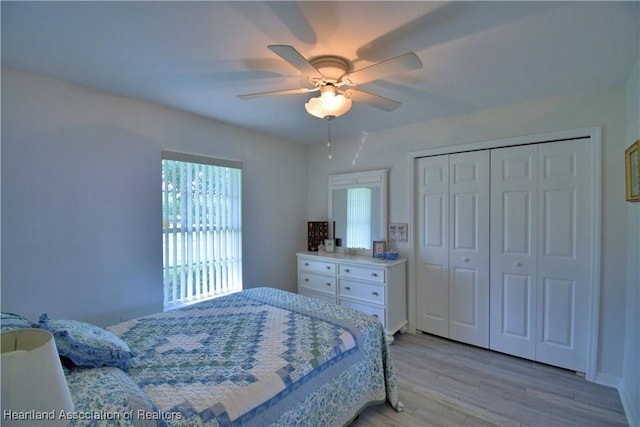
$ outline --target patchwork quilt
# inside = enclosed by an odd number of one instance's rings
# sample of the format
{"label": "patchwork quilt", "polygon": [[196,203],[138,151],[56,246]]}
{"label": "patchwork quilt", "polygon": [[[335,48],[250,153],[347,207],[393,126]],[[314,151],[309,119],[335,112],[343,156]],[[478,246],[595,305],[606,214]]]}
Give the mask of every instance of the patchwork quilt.
{"label": "patchwork quilt", "polygon": [[387,401],[400,412],[394,369],[382,327],[377,319],[353,310],[271,288],[255,288],[171,311],[128,321],[108,328],[122,339],[137,353],[126,372],[116,368],[75,368],[66,373],[77,414],[84,414],[83,419],[71,420],[73,425],[266,426],[337,426],[349,424],[366,406]]}

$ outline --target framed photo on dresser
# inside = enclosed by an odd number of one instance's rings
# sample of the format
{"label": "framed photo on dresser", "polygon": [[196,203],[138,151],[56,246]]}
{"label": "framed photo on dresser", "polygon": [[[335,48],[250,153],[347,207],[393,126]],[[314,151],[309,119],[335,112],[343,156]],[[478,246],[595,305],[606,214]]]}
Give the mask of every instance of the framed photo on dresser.
{"label": "framed photo on dresser", "polygon": [[373,257],[376,258],[384,258],[386,249],[386,242],[384,241],[373,241]]}

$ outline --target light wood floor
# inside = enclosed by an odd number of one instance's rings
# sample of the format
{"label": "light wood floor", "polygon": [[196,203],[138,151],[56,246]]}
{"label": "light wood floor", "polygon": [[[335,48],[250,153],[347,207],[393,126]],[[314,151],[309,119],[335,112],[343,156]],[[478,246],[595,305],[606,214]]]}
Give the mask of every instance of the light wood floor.
{"label": "light wood floor", "polygon": [[396,334],[396,339],[391,347],[399,386],[399,396],[404,405],[404,412],[397,413],[387,404],[368,407],[350,427],[389,426],[448,426],[463,425],[486,426],[490,425],[511,426],[626,426],[627,422],[617,390],[589,382],[573,372],[482,349],[424,334]]}

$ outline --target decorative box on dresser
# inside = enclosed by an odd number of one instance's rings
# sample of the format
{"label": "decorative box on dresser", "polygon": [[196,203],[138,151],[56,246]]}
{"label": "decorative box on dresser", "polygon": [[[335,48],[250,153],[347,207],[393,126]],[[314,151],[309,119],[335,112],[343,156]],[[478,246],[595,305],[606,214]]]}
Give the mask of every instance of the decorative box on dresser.
{"label": "decorative box on dresser", "polygon": [[378,317],[383,325],[387,342],[392,343],[396,332],[405,333],[407,328],[406,291],[406,259],[390,260],[380,260],[364,256],[350,256],[336,253],[302,252],[297,254],[298,260],[298,293],[307,296],[344,306],[353,308],[370,315]]}

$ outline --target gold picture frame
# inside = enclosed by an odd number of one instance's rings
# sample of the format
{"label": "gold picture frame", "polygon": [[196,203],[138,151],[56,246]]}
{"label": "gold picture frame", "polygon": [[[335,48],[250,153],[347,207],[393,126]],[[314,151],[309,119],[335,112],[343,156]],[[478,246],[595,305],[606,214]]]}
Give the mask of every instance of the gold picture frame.
{"label": "gold picture frame", "polygon": [[640,202],[640,140],[638,140],[625,150],[625,166],[626,188],[626,200],[632,202]]}

